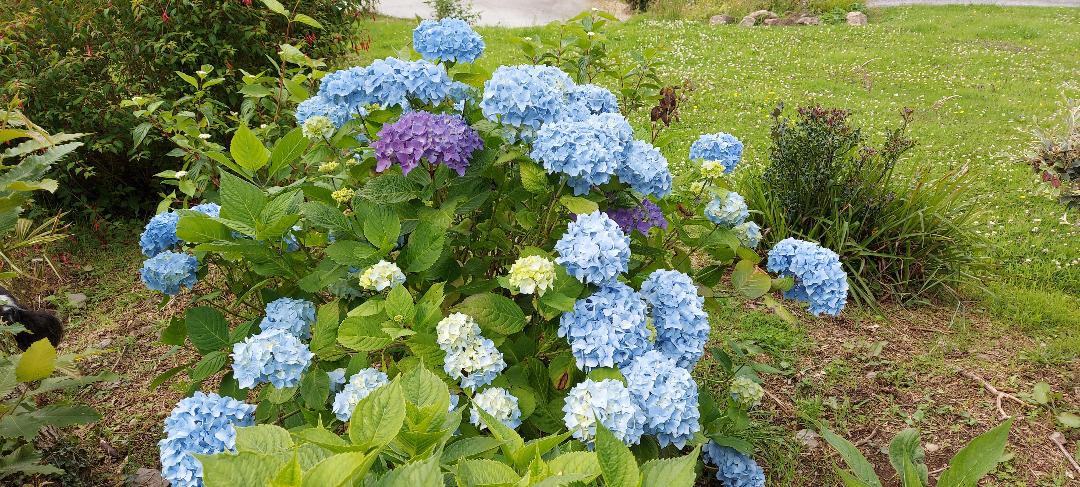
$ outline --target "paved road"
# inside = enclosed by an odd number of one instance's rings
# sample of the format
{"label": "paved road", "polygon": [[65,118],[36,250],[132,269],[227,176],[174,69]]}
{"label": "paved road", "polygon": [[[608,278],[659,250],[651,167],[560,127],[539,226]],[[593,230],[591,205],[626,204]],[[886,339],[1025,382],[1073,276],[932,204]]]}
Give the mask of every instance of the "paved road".
{"label": "paved road", "polygon": [[[555,20],[568,19],[596,5],[593,0],[472,0],[473,7],[481,16],[479,25],[498,25],[510,27],[517,27],[535,25],[543,25]],[[418,15],[423,18],[432,18],[432,9],[422,0],[381,0],[378,10],[382,14],[398,17],[410,18]]]}
{"label": "paved road", "polygon": [[1080,7],[1080,0],[868,0],[867,5],[871,7],[878,7],[912,5],[937,5],[960,4],[1012,6],[1062,7]]}

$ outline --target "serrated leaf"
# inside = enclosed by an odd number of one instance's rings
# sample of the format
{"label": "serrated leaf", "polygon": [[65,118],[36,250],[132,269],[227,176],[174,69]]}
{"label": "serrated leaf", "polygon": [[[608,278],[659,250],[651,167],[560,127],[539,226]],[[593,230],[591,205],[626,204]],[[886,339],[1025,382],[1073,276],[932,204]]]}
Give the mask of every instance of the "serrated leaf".
{"label": "serrated leaf", "polygon": [[535,163],[527,161],[521,161],[519,164],[520,177],[523,188],[533,194],[542,195],[550,193],[552,189],[552,185],[550,183],[546,172],[542,167]]}
{"label": "serrated leaf", "polygon": [[395,381],[375,389],[356,406],[349,422],[348,433],[351,442],[355,445],[367,448],[379,448],[386,445],[397,436],[403,425],[405,416],[405,400],[399,383]]}
{"label": "serrated leaf", "polygon": [[640,480],[640,472],[635,458],[629,448],[608,429],[598,420],[596,427],[595,447],[598,461],[606,487],[638,487]]}
{"label": "serrated leaf", "polygon": [[382,329],[382,324],[385,320],[385,316],[381,313],[376,316],[350,316],[341,322],[338,331],[338,342],[348,348],[363,352],[378,350],[391,344],[393,340]]}
{"label": "serrated leaf", "polygon": [[488,293],[482,293],[470,296],[457,305],[454,309],[474,318],[485,334],[505,336],[520,332],[526,324],[525,314],[515,302],[504,296]]}
{"label": "serrated leaf", "polygon": [[299,159],[306,150],[310,142],[302,133],[302,128],[298,127],[290,131],[276,142],[271,153],[270,161],[269,174],[273,175],[277,174],[280,170],[290,165]]}
{"label": "serrated leaf", "polygon": [[587,214],[592,213],[598,210],[598,204],[583,197],[566,195],[562,195],[559,200],[560,204],[573,213],[578,214]]}
{"label": "serrated leaf", "polygon": [[190,375],[193,381],[201,381],[208,378],[222,369],[227,361],[228,355],[220,350],[215,350],[205,355],[196,365],[191,371]]}
{"label": "serrated leaf", "polygon": [[426,271],[435,263],[442,254],[447,231],[422,221],[411,234],[405,247],[399,255],[398,262],[405,271],[414,273]]}
{"label": "serrated leaf", "polygon": [[246,125],[240,125],[234,134],[230,144],[230,154],[237,164],[249,171],[254,172],[266,165],[270,158],[271,153],[251,130]]}
{"label": "serrated leaf", "polygon": [[241,452],[251,452],[269,454],[285,451],[293,447],[293,442],[288,431],[278,426],[269,424],[264,424],[246,427],[236,427],[236,449]]}
{"label": "serrated leaf", "polygon": [[185,314],[185,322],[188,332],[188,337],[192,343],[200,352],[205,354],[222,349],[230,345],[228,324],[221,312],[209,307],[195,307],[187,310]]}
{"label": "serrated leaf", "polygon": [[700,445],[690,453],[681,457],[651,460],[641,466],[642,474],[642,480],[641,487],[693,487],[695,482],[695,467],[700,451]]}

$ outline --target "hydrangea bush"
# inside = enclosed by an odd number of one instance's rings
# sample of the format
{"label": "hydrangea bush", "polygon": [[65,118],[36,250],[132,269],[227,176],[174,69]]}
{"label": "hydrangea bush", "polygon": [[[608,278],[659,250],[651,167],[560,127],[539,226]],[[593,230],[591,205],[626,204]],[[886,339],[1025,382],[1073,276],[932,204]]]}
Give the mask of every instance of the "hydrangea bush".
{"label": "hydrangea bush", "polygon": [[[147,286],[173,296],[184,286],[203,296],[163,331],[162,341],[202,353],[186,377],[192,390],[215,388],[241,416],[216,418],[219,443],[188,442],[169,447],[169,458],[199,458],[201,470],[189,464],[173,483],[227,478],[230,468],[279,479],[285,474],[317,479],[332,473],[356,480],[371,475],[390,486],[424,472],[450,472],[461,486],[495,475],[523,486],[555,475],[561,483],[672,475],[691,481],[702,448],[720,443],[749,455],[754,447],[731,425],[754,404],[745,385],[729,397],[714,398],[693,380],[692,369],[705,355],[710,328],[705,300],[728,274],[735,289],[751,299],[782,289],[799,298],[823,289],[817,272],[787,265],[776,280],[761,269],[749,230],[736,230],[746,221],[746,204],[713,178],[695,194],[680,193],[660,149],[636,139],[613,94],[596,85],[579,84],[555,66],[504,66],[489,74],[469,64],[485,46],[477,34],[461,24],[445,20],[418,26],[412,41],[425,60],[386,59],[326,74],[296,111],[297,128],[267,146],[257,129],[237,128],[226,160],[217,167],[219,187],[202,195],[215,202],[163,213],[149,223],[141,243],[149,258],[142,273]],[[692,155],[734,169],[743,145],[722,136]],[[702,203],[706,190],[724,202],[714,211]],[[501,468],[479,458],[499,448]],[[599,465],[618,458],[615,471]]]}

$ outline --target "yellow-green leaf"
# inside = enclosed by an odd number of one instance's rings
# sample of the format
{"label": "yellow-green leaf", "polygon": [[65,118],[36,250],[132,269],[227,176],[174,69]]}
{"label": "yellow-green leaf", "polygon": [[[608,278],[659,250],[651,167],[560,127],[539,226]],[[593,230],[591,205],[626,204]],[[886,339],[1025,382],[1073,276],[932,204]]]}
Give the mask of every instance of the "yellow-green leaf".
{"label": "yellow-green leaf", "polygon": [[31,345],[22,355],[16,367],[16,378],[21,382],[29,382],[44,379],[48,377],[54,372],[57,353],[48,339],[41,339]]}

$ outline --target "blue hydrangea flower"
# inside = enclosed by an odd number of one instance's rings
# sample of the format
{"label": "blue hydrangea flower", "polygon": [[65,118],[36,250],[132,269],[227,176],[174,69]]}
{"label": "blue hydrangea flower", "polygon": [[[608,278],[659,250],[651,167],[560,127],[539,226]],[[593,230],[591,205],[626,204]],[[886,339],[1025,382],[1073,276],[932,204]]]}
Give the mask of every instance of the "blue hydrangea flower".
{"label": "blue hydrangea flower", "polygon": [[752,221],[747,221],[734,227],[737,237],[743,246],[753,249],[759,245],[762,238],[762,234],[759,225]]}
{"label": "blue hydrangea flower", "polygon": [[311,301],[283,297],[267,304],[265,310],[266,315],[260,323],[260,329],[265,332],[274,329],[283,329],[304,341],[311,337],[310,328],[315,321],[315,306]]}
{"label": "blue hydrangea flower", "polygon": [[706,207],[704,213],[707,218],[714,223],[721,226],[732,228],[743,223],[749,216],[749,210],[744,198],[739,194],[732,191],[722,195],[716,195]]}
{"label": "blue hydrangea flower", "polygon": [[792,276],[795,282],[793,287],[784,294],[787,298],[808,302],[810,312],[816,315],[823,313],[835,316],[839,314],[844,307],[848,292],[847,276],[836,253],[817,244],[792,238],[788,238],[779,242],[769,251],[767,269],[782,276]]}
{"label": "blue hydrangea flower", "polygon": [[336,394],[333,403],[332,410],[340,421],[349,421],[358,403],[376,389],[389,383],[388,377],[385,373],[374,368],[366,368],[353,375],[341,391]]}
{"label": "blue hydrangea flower", "polygon": [[481,430],[487,429],[477,410],[482,410],[510,428],[515,429],[521,424],[521,414],[517,398],[504,388],[492,387],[477,393],[472,399],[473,406],[470,412],[470,421]]}
{"label": "blue hydrangea flower", "polygon": [[140,237],[140,244],[143,254],[148,257],[153,257],[164,251],[177,246],[182,241],[177,237],[176,230],[177,224],[179,220],[179,214],[169,211],[155,215],[145,226],[144,230]]}
{"label": "blue hydrangea flower", "polygon": [[358,114],[366,115],[366,110],[361,107],[351,107],[346,103],[338,103],[323,95],[315,95],[305,100],[298,105],[295,113],[295,117],[299,126],[303,126],[308,119],[318,116],[326,117],[338,128],[344,126],[352,117],[354,109]]}
{"label": "blue hydrangea flower", "polygon": [[556,262],[564,267],[568,273],[584,283],[593,284],[601,284],[615,279],[618,275],[627,271],[630,258],[630,239],[622,230],[616,222],[600,211],[584,215],[578,215],[577,219],[569,224],[567,230],[554,247],[558,255]]}
{"label": "blue hydrangea flower", "polygon": [[333,393],[338,392],[346,382],[345,374],[347,370],[344,368],[338,368],[331,371],[327,372],[330,388],[330,392]]}
{"label": "blue hydrangea flower", "polygon": [[710,440],[704,447],[704,458],[706,462],[717,467],[718,471],[716,477],[724,487],[765,487],[765,481],[764,470],[751,458],[730,447],[721,446]]}
{"label": "blue hydrangea flower", "polygon": [[506,367],[506,363],[501,352],[497,349],[492,341],[481,336],[477,336],[464,347],[445,350],[444,370],[452,379],[457,380],[462,388],[473,390],[491,383]]}
{"label": "blue hydrangea flower", "polygon": [[195,206],[190,209],[193,211],[199,212],[211,217],[216,218],[220,216],[221,206],[215,203],[204,203]]}
{"label": "blue hydrangea flower", "polygon": [[170,251],[164,251],[145,261],[140,271],[141,279],[147,288],[161,292],[168,295],[174,295],[179,293],[182,286],[191,289],[197,281],[196,273],[198,265],[197,259],[193,256],[187,254]]}
{"label": "blue hydrangea flower", "polygon": [[653,324],[656,330],[656,346],[664,355],[676,361],[680,367],[691,369],[703,355],[704,347],[709,337],[710,327],[707,315],[704,310],[704,299],[698,294],[697,289],[690,277],[678,271],[661,269],[653,272],[642,284],[641,293],[651,307]]}
{"label": "blue hydrangea flower", "polygon": [[491,78],[485,82],[480,106],[485,117],[491,120],[519,129],[524,127],[536,130],[544,123],[562,118],[567,102],[567,90],[575,85],[573,81],[563,72],[557,68],[547,66],[527,65],[503,66],[496,69]]}
{"label": "blue hydrangea flower", "polygon": [[227,451],[235,452],[235,426],[251,426],[254,422],[254,413],[256,406],[246,404],[235,399],[213,393],[207,394],[197,390],[194,395],[179,401],[165,421],[164,430],[166,437],[158,442],[159,447],[162,477],[175,487],[195,487],[202,486],[203,469],[201,464],[192,454],[214,454]]}
{"label": "blue hydrangea flower", "polygon": [[744,146],[741,141],[732,135],[724,133],[702,135],[692,144],[689,155],[691,160],[704,161],[719,161],[724,167],[724,173],[732,173],[741,158]]}
{"label": "blue hydrangea flower", "polygon": [[454,18],[445,18],[441,20],[426,20],[420,23],[413,31],[413,48],[426,59],[432,61],[447,61],[472,63],[481,55],[485,48],[485,44],[481,36],[469,26],[467,22]]}
{"label": "blue hydrangea flower", "polygon": [[[386,58],[375,61],[366,67],[354,67],[330,73],[322,78],[318,95],[325,99],[326,104],[338,106],[346,116],[361,112],[366,105],[399,106],[405,109],[411,109],[410,98],[425,104],[437,104],[449,97],[452,82],[443,66],[424,61],[405,61],[395,58]],[[339,114],[320,113],[323,102],[316,101],[303,109],[304,120],[310,115],[323,115],[337,123],[340,119]],[[298,122],[302,122],[299,115],[302,110],[298,109]]]}
{"label": "blue hydrangea flower", "polygon": [[571,87],[568,92],[568,99],[570,107],[567,113],[576,118],[583,118],[589,115],[596,115],[606,113],[619,113],[619,108],[616,96],[610,91],[602,87],[592,84],[584,84]]}
{"label": "blue hydrangea flower", "polygon": [[597,382],[589,379],[574,386],[566,396],[563,409],[564,415],[564,423],[573,436],[592,447],[596,434],[596,422],[600,422],[624,443],[630,445],[638,443],[643,432],[645,418],[633,399],[630,392],[623,383],[615,379],[608,379]]}
{"label": "blue hydrangea flower", "polygon": [[309,365],[314,355],[300,339],[284,329],[272,329],[249,337],[242,342],[234,344],[232,356],[233,362],[233,373],[241,388],[252,388],[259,384],[268,382],[281,389],[298,385],[302,375]]}
{"label": "blue hydrangea flower", "polygon": [[647,306],[641,295],[628,286],[616,280],[606,284],[593,294],[576,302],[572,311],[561,315],[558,336],[567,338],[578,367],[585,371],[600,367],[622,367],[627,365],[636,357],[651,349],[650,334],[646,323],[647,315]]}
{"label": "blue hydrangea flower", "polygon": [[617,115],[621,121],[605,116],[590,116],[581,121],[563,120],[545,124],[538,130],[531,154],[532,159],[540,161],[549,173],[561,173],[569,176],[569,184],[574,190],[575,195],[587,194],[592,186],[606,183],[621,165],[632,133],[624,119]]}
{"label": "blue hydrangea flower", "polygon": [[689,371],[658,351],[652,350],[633,360],[629,366],[622,369],[632,396],[645,417],[644,434],[655,435],[661,447],[672,444],[681,449],[701,429],[697,385]]}
{"label": "blue hydrangea flower", "polygon": [[672,187],[672,178],[667,161],[657,148],[644,141],[635,140],[631,142],[624,161],[617,167],[616,174],[622,182],[628,184],[635,190],[646,195],[662,198],[670,194]]}

